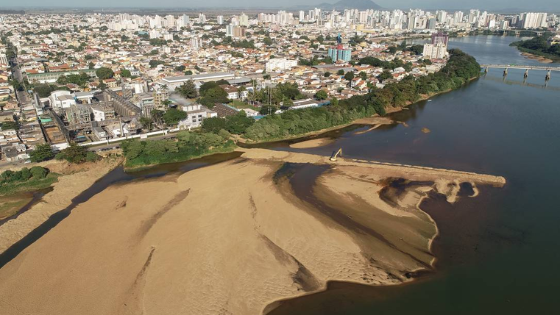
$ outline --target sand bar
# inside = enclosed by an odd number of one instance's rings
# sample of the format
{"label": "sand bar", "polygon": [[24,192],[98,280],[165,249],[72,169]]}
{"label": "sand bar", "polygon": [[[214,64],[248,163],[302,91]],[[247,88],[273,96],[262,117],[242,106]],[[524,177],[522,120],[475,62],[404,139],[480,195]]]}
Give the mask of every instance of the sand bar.
{"label": "sand bar", "polygon": [[[341,159],[334,165],[323,156],[258,149],[242,149],[246,152],[238,159],[187,172],[179,176],[174,175],[112,186],[76,207],[70,216],[24,251],[0,270],[0,309],[9,314],[260,314],[266,306],[275,301],[323,290],[329,280],[347,281],[375,285],[399,284],[408,281],[407,273],[422,269],[429,269],[434,257],[430,254],[429,247],[438,230],[430,217],[418,209],[417,205],[429,190],[437,189],[437,185],[419,184],[402,191],[382,194],[386,178],[403,175],[426,180],[468,178],[467,174],[399,166],[377,165]],[[275,173],[286,162],[332,166],[319,176],[312,190],[312,196],[321,206],[300,198],[286,177],[275,178]]]}

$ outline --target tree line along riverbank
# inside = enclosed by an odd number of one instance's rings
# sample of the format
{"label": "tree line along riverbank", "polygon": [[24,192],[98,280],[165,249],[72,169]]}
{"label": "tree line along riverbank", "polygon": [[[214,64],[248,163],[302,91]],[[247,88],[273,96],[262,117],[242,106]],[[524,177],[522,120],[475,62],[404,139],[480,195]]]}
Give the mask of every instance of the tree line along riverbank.
{"label": "tree line along riverbank", "polygon": [[318,131],[347,125],[359,119],[376,115],[384,116],[386,112],[401,108],[441,93],[456,89],[480,75],[480,66],[475,58],[457,49],[452,49],[447,63],[440,71],[417,78],[409,76],[398,82],[388,84],[382,89],[373,88],[369,93],[340,101],[334,98],[328,106],[286,111],[280,114],[271,114],[255,122],[242,113],[228,118],[209,118],[204,120],[200,131],[192,132],[180,132],[175,140],[140,141],[136,140],[126,141],[122,146],[127,168],[138,168],[158,164],[184,161],[206,155],[231,151],[236,147],[231,138],[250,143],[274,141],[292,138]]}
{"label": "tree line along riverbank", "polygon": [[516,47],[519,51],[533,55],[540,56],[549,59],[554,62],[560,62],[560,44],[552,44],[550,40],[553,35],[550,33],[546,33],[540,36],[536,36],[529,40],[517,41],[510,44],[510,46]]}

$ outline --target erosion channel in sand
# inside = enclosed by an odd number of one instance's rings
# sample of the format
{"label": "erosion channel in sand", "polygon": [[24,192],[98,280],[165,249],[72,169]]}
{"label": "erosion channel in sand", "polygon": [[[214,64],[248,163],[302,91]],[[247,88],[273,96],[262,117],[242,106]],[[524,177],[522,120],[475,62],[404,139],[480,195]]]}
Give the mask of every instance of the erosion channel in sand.
{"label": "erosion channel in sand", "polygon": [[[246,152],[239,158],[181,174],[172,174],[159,178],[139,180],[111,186],[75,208],[67,218],[0,269],[0,308],[7,314],[260,314],[270,309],[275,301],[322,290],[330,279],[375,285],[398,284],[409,280],[416,271],[430,269],[434,258],[430,252],[431,241],[437,234],[437,227],[428,215],[418,209],[418,204],[431,190],[443,193],[455,201],[456,186],[462,182],[504,184],[504,178],[459,172],[340,159],[335,165],[323,156],[258,149],[242,149]],[[393,185],[395,181],[405,181],[407,185]]]}

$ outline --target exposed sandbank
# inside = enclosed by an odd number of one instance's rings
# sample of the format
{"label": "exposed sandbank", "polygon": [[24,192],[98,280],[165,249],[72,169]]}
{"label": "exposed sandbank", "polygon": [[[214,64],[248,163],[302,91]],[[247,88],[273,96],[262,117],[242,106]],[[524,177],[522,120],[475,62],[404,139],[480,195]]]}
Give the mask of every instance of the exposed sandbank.
{"label": "exposed sandbank", "polygon": [[521,52],[521,56],[522,54],[525,58],[538,61],[542,63],[551,63],[555,62],[551,59],[547,58],[546,57],[533,54],[526,52]]}
{"label": "exposed sandbank", "polygon": [[327,145],[333,142],[334,142],[334,140],[329,138],[322,138],[318,139],[314,139],[295,143],[290,145],[291,148],[301,149],[318,147]]}
{"label": "exposed sandbank", "polygon": [[260,149],[243,149],[244,153],[241,158],[189,172],[180,176],[174,175],[156,179],[137,181],[110,187],[74,209],[71,215],[0,270],[0,309],[9,314],[248,314],[259,314],[271,302],[324,289],[328,280],[348,281],[374,285],[398,284],[409,280],[406,274],[429,267],[433,259],[428,247],[438,230],[430,218],[416,207],[427,192],[438,187],[427,182],[394,192],[380,193],[389,178],[398,177],[428,181],[461,180],[475,175],[469,173],[365,163],[341,159],[318,178],[312,194],[327,208],[320,209],[297,197],[287,179],[273,180],[274,173],[284,162],[330,164],[328,157]]}
{"label": "exposed sandbank", "polygon": [[64,175],[59,177],[57,182],[52,185],[53,190],[45,195],[42,200],[14,219],[6,222],[0,226],[0,252],[4,252],[8,248],[44,222],[53,214],[65,208],[71,204],[71,200],[89,187],[96,181],[118,165],[121,161],[113,159],[105,159],[96,163],[86,163],[82,165],[74,165],[67,162],[53,161],[40,164],[52,171]]}

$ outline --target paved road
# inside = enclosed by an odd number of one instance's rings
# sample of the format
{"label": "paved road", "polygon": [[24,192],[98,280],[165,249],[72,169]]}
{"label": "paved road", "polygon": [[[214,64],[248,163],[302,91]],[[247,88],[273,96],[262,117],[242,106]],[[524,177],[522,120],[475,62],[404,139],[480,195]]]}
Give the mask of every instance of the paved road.
{"label": "paved road", "polygon": [[[24,83],[23,78],[20,67],[19,66],[14,59],[12,59],[13,65],[12,70],[14,78],[19,82],[24,85],[24,90],[27,88]],[[18,100],[21,105],[25,105],[30,103],[30,100],[26,91],[18,91],[17,90],[17,94]]]}

